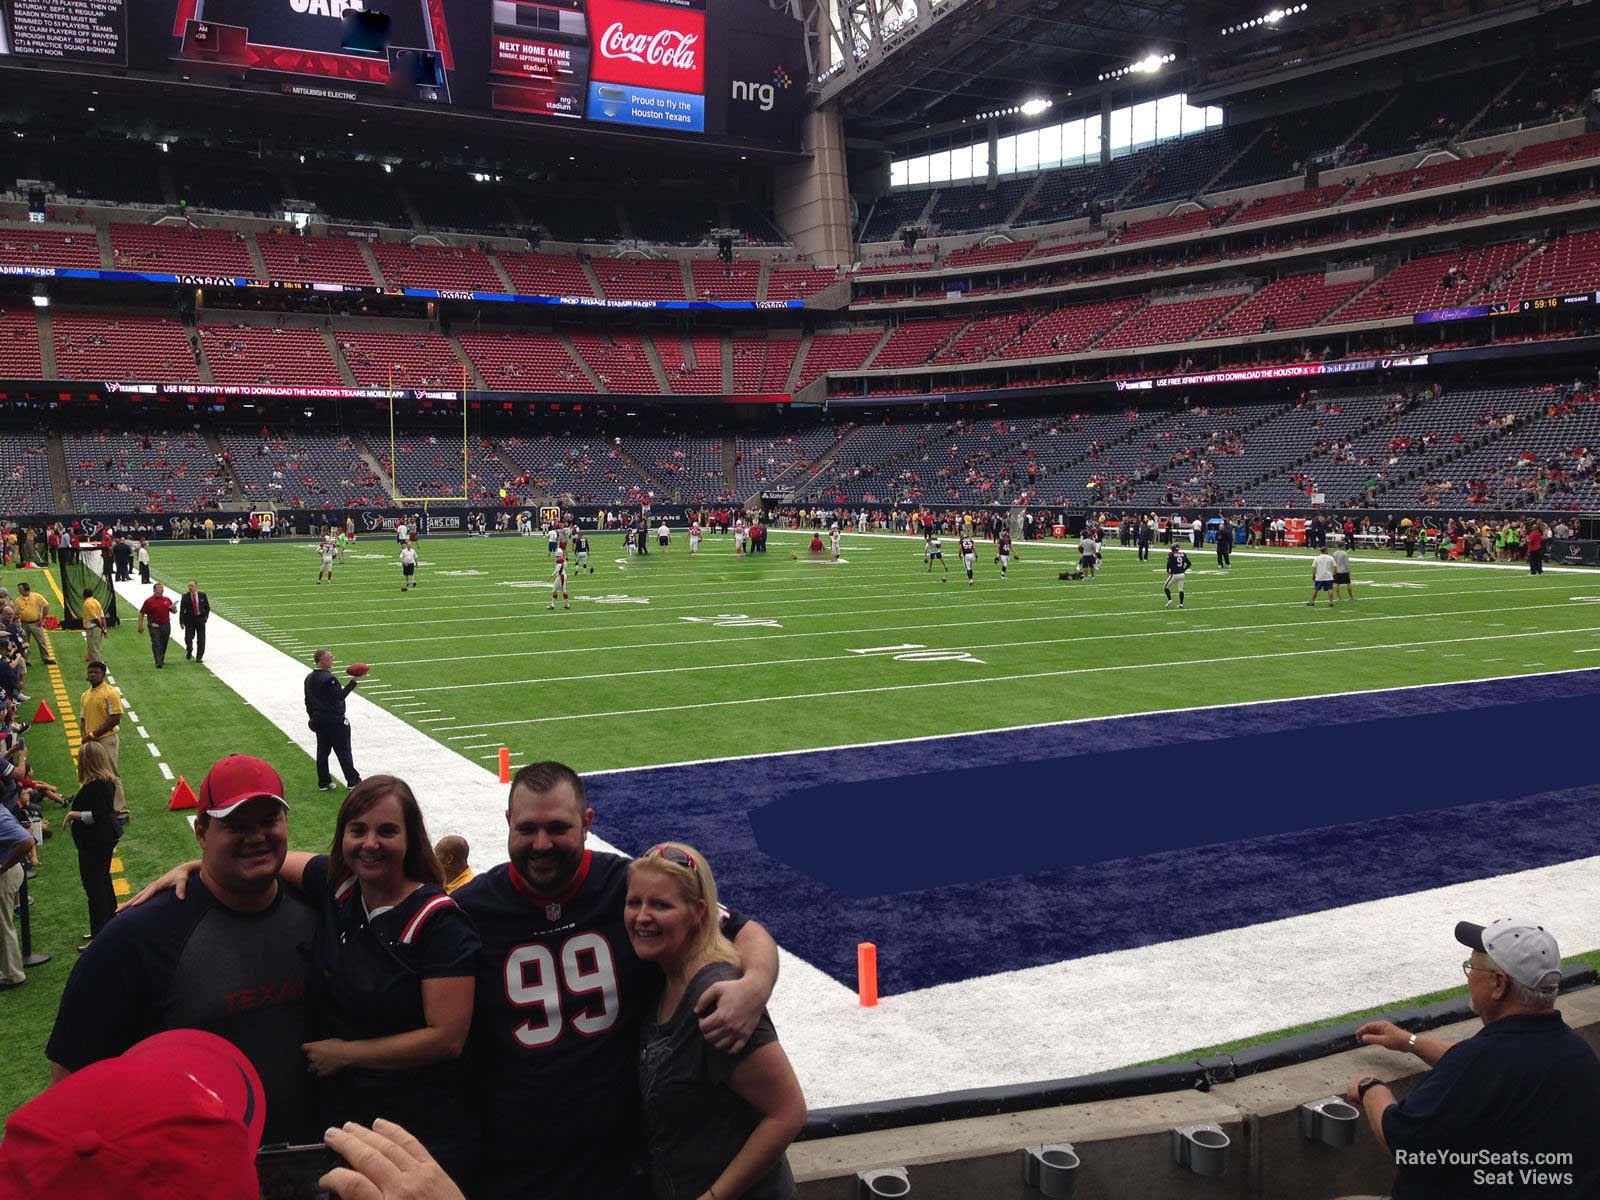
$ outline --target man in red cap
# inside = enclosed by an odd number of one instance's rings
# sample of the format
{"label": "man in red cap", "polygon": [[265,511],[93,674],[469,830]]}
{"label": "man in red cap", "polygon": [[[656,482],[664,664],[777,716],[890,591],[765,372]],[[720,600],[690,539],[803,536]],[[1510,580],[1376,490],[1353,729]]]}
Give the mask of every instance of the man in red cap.
{"label": "man in red cap", "polygon": [[0,1149],[0,1200],[26,1200],[47,1195],[55,1200],[92,1200],[113,1195],[125,1200],[162,1200],[175,1195],[203,1195],[214,1200],[259,1200],[255,1155],[262,1141],[267,1108],[261,1082],[249,1059],[235,1046],[213,1034],[195,1030],[173,1030],[142,1040],[119,1056],[95,1063],[17,1109],[8,1119]]}
{"label": "man in red cap", "polygon": [[313,1132],[304,1058],[307,951],[316,925],[312,907],[277,880],[287,851],[286,809],[281,778],[267,762],[236,754],[216,762],[201,785],[195,833],[201,852],[201,870],[182,900],[167,892],[112,919],[81,957],[68,980],[46,1050],[55,1080],[124,1052],[144,1038],[165,1029],[189,1028],[213,1031],[236,1045],[254,1063],[268,1098],[267,1141],[308,1141]]}

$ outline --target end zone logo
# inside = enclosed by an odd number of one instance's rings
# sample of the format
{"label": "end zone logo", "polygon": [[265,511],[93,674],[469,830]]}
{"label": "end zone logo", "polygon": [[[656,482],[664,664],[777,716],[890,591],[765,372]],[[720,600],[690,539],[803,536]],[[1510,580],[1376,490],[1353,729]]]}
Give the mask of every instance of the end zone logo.
{"label": "end zone logo", "polygon": [[591,36],[595,50],[590,78],[603,82],[627,84],[682,93],[703,94],[705,70],[705,12],[625,0],[589,0],[588,9]]}

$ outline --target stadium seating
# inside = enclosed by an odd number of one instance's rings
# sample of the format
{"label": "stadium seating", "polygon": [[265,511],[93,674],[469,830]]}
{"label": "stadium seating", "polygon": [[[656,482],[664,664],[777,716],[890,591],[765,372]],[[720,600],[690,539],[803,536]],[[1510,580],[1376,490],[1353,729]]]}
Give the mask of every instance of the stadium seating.
{"label": "stadium seating", "polygon": [[695,364],[690,368],[685,338],[656,333],[653,341],[672,392],[680,394],[720,394],[724,392],[722,366],[722,339],[717,336],[697,336],[687,339],[693,350]]}
{"label": "stadium seating", "polygon": [[1340,200],[1350,189],[1350,184],[1338,183],[1311,189],[1305,189],[1256,198],[1248,203],[1231,222],[1236,226],[1252,222],[1295,215],[1330,206]]}
{"label": "stadium seating", "polygon": [[1097,343],[1097,348],[1107,350],[1137,346],[1171,344],[1186,341],[1197,336],[1219,317],[1240,302],[1245,293],[1235,292],[1192,299],[1151,303],[1111,331]]}
{"label": "stadium seating", "polygon": [[1522,148],[1508,158],[1498,169],[1498,173],[1520,172],[1565,162],[1600,157],[1600,132],[1592,132],[1573,137],[1534,144]]}
{"label": "stadium seating", "polygon": [[168,225],[157,226],[115,223],[110,228],[114,262],[118,270],[159,273],[163,272],[219,275],[252,278],[257,274],[243,239],[234,230]]}
{"label": "stadium seating", "polygon": [[1472,250],[1439,253],[1412,260],[1381,276],[1330,319],[1331,324],[1409,316],[1417,312],[1466,303],[1476,292],[1514,265],[1530,248],[1524,243],[1512,241]]}
{"label": "stadium seating", "polygon": [[95,232],[84,229],[66,230],[39,226],[13,227],[0,227],[0,264],[50,266],[97,270],[101,267],[101,255]]}
{"label": "stadium seating", "polygon": [[389,445],[382,446],[380,460],[389,472],[397,495],[407,497],[458,497],[464,494],[472,501],[482,502],[490,499],[492,495],[477,467],[487,461],[482,455],[470,458],[464,480],[463,461],[463,446],[460,434],[445,434],[402,432],[394,439],[392,459]]}
{"label": "stadium seating", "polygon": [[786,491],[802,481],[819,458],[838,439],[839,429],[825,425],[765,438],[739,437],[735,439],[736,467],[735,498],[742,502],[764,491]]}
{"label": "stadium seating", "polygon": [[[8,430],[0,439],[0,510],[10,517],[23,514],[51,512],[56,509],[48,462],[48,448],[42,440],[23,431]],[[0,340],[5,338],[4,320],[0,317]]]}
{"label": "stadium seating", "polygon": [[1171,237],[1215,228],[1225,223],[1236,211],[1238,205],[1229,205],[1216,208],[1192,210],[1187,212],[1144,220],[1120,229],[1115,240],[1120,244],[1165,237]]}
{"label": "stadium seating", "polygon": [[1300,174],[1306,162],[1337,149],[1387,98],[1367,95],[1328,103],[1276,119],[1262,136],[1211,186],[1220,191]]}
{"label": "stadium seating", "polygon": [[906,367],[922,365],[932,358],[935,351],[967,324],[966,316],[928,320],[907,321],[896,328],[871,362],[872,367]]}
{"label": "stadium seating", "polygon": [[178,198],[188,208],[280,216],[284,210],[283,197],[290,193],[285,184],[285,170],[282,164],[265,161],[248,154],[229,156],[226,169],[218,170],[218,153],[212,148],[175,142],[165,156],[169,161],[171,175]]}
{"label": "stadium seating", "polygon": [[1025,333],[999,357],[1017,359],[1079,352],[1085,350],[1106,332],[1139,307],[1142,302],[1134,298],[1065,306],[1047,313],[1031,325]]}
{"label": "stadium seating", "polygon": [[497,255],[518,294],[593,297],[594,291],[579,259],[573,256],[527,252],[510,252],[501,250]]}
{"label": "stadium seating", "polygon": [[939,363],[977,362],[989,358],[1022,336],[1040,315],[1036,309],[1019,312],[1007,312],[975,320],[938,351],[933,360]]}
{"label": "stadium seating", "polygon": [[529,476],[529,486],[545,494],[563,498],[570,497],[572,503],[606,505],[636,503],[657,492],[656,483],[640,473],[624,455],[621,449],[606,439],[547,435],[536,439],[501,438],[496,441],[499,452]]}
{"label": "stadium seating", "polygon": [[464,172],[457,178],[408,174],[403,181],[404,191],[427,226],[442,229],[496,233],[518,228],[521,224],[516,207],[516,190],[498,183],[473,180]]}
{"label": "stadium seating", "polygon": [[1477,300],[1485,303],[1600,289],[1600,231],[1590,231],[1562,236],[1541,244],[1506,283],[1497,287],[1492,284]]}
{"label": "stadium seating", "polygon": [[198,365],[186,331],[181,322],[168,318],[126,315],[111,317],[56,311],[53,318],[55,359],[60,378],[117,381],[199,381]]}
{"label": "stadium seating", "polygon": [[739,334],[732,339],[734,391],[741,393],[777,394],[785,391],[788,377],[801,344],[799,336],[784,337],[761,334]]}
{"label": "stadium seating", "polygon": [[82,512],[180,512],[213,507],[232,496],[225,472],[202,435],[195,431],[155,430],[134,434],[105,431],[93,434],[68,433],[62,441],[74,501]]}
{"label": "stadium seating", "polygon": [[387,284],[391,286],[457,290],[504,291],[505,285],[483,252],[474,248],[379,241],[372,243],[372,251]]}
{"label": "stadium seating", "polygon": [[770,301],[802,300],[834,284],[838,279],[838,273],[831,268],[818,268],[790,265],[774,265],[769,271],[766,299]]}
{"label": "stadium seating", "polygon": [[216,381],[223,384],[342,387],[343,380],[320,332],[311,329],[211,324],[198,324],[204,354]]}
{"label": "stadium seating", "polygon": [[1225,165],[1243,150],[1260,131],[1258,123],[1220,128],[1181,138],[1167,144],[1154,157],[1147,171],[1131,188],[1124,202],[1127,207],[1160,203],[1196,196]]}
{"label": "stadium seating", "polygon": [[902,227],[915,222],[929,201],[929,193],[923,190],[909,192],[899,191],[891,192],[881,197],[873,204],[860,235],[861,242],[879,242],[897,238]]}
{"label": "stadium seating", "polygon": [[33,308],[0,308],[0,377],[20,379],[36,379],[42,376],[40,335]]}
{"label": "stadium seating", "polygon": [[707,503],[734,499],[725,479],[722,438],[663,436],[629,436],[624,447],[633,460],[665,487],[670,495],[685,503]]}
{"label": "stadium seating", "polygon": [[377,282],[357,242],[351,239],[263,233],[255,237],[269,276],[273,280],[340,283],[371,287]]}
{"label": "stadium seating", "polygon": [[817,333],[806,351],[795,390],[799,390],[829,371],[851,370],[859,367],[882,336],[882,329]]}
{"label": "stadium seating", "polygon": [[389,493],[364,460],[350,436],[276,429],[259,434],[225,433],[219,437],[251,508],[283,505],[300,508],[388,505],[392,500]]}
{"label": "stadium seating", "polygon": [[593,392],[597,388],[556,334],[545,332],[500,331],[461,331],[457,339],[491,390],[516,391]]}
{"label": "stadium seating", "polygon": [[716,259],[693,259],[690,264],[696,299],[706,301],[732,301],[753,302],[757,297],[761,273],[761,263],[753,261],[738,261],[726,264]]}
{"label": "stadium seating", "polygon": [[464,368],[447,339],[436,333],[422,330],[403,333],[384,331],[337,329],[334,335],[359,386],[375,388],[404,387],[463,388]]}
{"label": "stadium seating", "polygon": [[1033,240],[1009,240],[965,247],[952,252],[943,259],[940,265],[947,268],[960,267],[975,267],[1016,261],[1028,256],[1038,243]]}
{"label": "stadium seating", "polygon": [[164,202],[159,173],[161,153],[154,142],[145,140],[58,137],[50,147],[46,159],[46,176],[61,195],[79,200],[109,201],[113,203],[158,205]]}
{"label": "stadium seating", "polygon": [[1032,177],[1002,179],[991,189],[985,182],[966,186],[954,186],[941,189],[928,218],[930,225],[945,233],[964,232],[1001,226],[1034,184]]}
{"label": "stadium seating", "polygon": [[366,226],[384,226],[397,229],[409,229],[413,224],[393,175],[384,171],[377,162],[338,162],[323,160],[296,168],[288,177],[292,197],[314,204],[322,213],[338,220]]}
{"label": "stadium seating", "polygon": [[658,394],[662,389],[648,359],[640,336],[618,333],[608,335],[574,331],[569,335],[574,348],[599,380],[603,390],[616,393],[641,394]]}
{"label": "stadium seating", "polygon": [[1503,159],[1500,153],[1488,153],[1475,156],[1450,160],[1370,177],[1356,184],[1343,199],[1343,203],[1352,203],[1383,196],[1392,196],[1469,181],[1487,174]]}
{"label": "stadium seating", "polygon": [[1363,281],[1328,284],[1321,272],[1288,277],[1269,284],[1237,309],[1223,317],[1207,332],[1207,336],[1246,336],[1266,331],[1295,329],[1315,325],[1338,305],[1363,288]]}
{"label": "stadium seating", "polygon": [[633,257],[595,257],[590,264],[606,298],[614,300],[686,300],[680,263],[675,259],[652,259]]}

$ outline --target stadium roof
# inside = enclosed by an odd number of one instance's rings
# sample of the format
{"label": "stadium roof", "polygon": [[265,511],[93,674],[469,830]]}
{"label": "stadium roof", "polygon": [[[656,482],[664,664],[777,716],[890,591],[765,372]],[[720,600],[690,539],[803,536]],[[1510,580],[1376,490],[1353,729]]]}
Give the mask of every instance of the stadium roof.
{"label": "stadium roof", "polygon": [[1187,21],[1185,0],[892,0],[837,0],[836,10],[855,32],[856,61],[838,66],[821,84],[822,99],[840,102],[853,133],[887,138],[1016,104],[1035,96],[1061,101],[1070,92],[1096,86],[1097,76],[1153,55],[1184,54]]}

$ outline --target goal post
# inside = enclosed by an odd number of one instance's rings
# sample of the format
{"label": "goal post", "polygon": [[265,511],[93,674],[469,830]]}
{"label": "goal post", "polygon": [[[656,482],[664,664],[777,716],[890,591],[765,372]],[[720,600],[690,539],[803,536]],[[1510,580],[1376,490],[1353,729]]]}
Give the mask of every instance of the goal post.
{"label": "goal post", "polygon": [[396,364],[391,364],[389,370],[388,405],[390,454],[389,465],[393,495],[397,504],[421,504],[425,511],[430,503],[445,502],[469,503],[471,498],[470,479],[470,443],[468,429],[468,393],[470,381],[468,367],[462,362],[460,399],[461,407],[460,445],[461,489],[458,495],[438,494],[420,496],[406,494],[402,485],[397,445],[395,386],[394,375]]}

